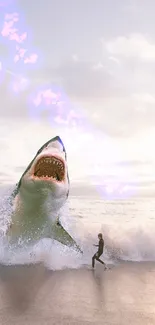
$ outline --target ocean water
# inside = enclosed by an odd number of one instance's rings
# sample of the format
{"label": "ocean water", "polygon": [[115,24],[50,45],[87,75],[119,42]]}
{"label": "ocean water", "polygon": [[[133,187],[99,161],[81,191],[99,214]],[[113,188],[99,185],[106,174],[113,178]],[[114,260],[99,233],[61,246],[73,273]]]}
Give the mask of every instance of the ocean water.
{"label": "ocean water", "polygon": [[86,247],[92,252],[92,248],[91,245],[97,240],[96,235],[100,230],[103,234],[105,241],[105,257],[114,260],[121,259],[131,261],[148,261],[146,260],[154,261],[155,257],[154,249],[155,241],[154,237],[155,223],[155,219],[154,215],[155,209],[155,203],[153,198],[133,198],[120,200],[109,200],[107,201],[101,198],[92,197],[92,198],[81,197],[77,198],[73,196],[70,200],[70,209],[74,217],[75,227],[77,229],[79,225],[83,230],[83,236]]}
{"label": "ocean water", "polygon": [[[115,263],[122,260],[135,261],[155,261],[155,240],[154,236],[155,226],[155,203],[153,197],[131,197],[112,199],[105,199],[102,195],[98,193],[96,184],[96,192],[91,193],[90,188],[92,184],[85,185],[85,192],[81,190],[83,186],[83,175],[86,170],[82,170],[82,165],[73,172],[74,160],[70,159],[68,163],[71,171],[71,191],[68,202],[63,208],[61,217],[66,228],[75,239],[84,251],[83,258],[75,252],[59,244],[48,239],[45,239],[35,245],[35,254],[43,256],[46,263],[51,269],[60,269],[68,267],[77,268],[83,265],[91,263],[91,258],[95,251],[93,245],[98,242],[97,234],[102,231],[105,241],[105,249],[103,258],[106,262]],[[64,131],[64,138],[62,130],[56,130],[39,125],[33,125],[29,122],[18,121],[14,122],[10,120],[8,121],[1,121],[0,136],[0,142],[1,158],[0,163],[1,167],[0,178],[1,183],[0,190],[0,223],[1,231],[5,230],[7,226],[7,222],[10,217],[11,213],[7,200],[13,190],[14,186],[40,146],[49,139],[57,134],[66,140],[66,131]],[[27,251],[10,252],[7,257],[8,252],[5,247],[4,243],[1,243],[0,259],[11,259],[12,263],[17,263],[26,262],[34,255]],[[76,153],[75,159],[80,156],[78,145],[77,150],[73,146],[71,151],[73,155]],[[75,196],[72,188],[77,186],[78,190]],[[81,170],[81,174],[77,174],[77,170]],[[32,131],[33,133],[33,142],[32,139]]]}
{"label": "ocean water", "polygon": [[[84,264],[90,264],[92,255],[96,252],[93,245],[98,242],[97,233],[102,232],[104,237],[105,243],[104,260],[109,263],[115,263],[122,260],[133,261],[155,261],[155,255],[154,247],[155,243],[154,233],[155,229],[155,220],[154,216],[155,208],[155,201],[151,198],[134,198],[126,200],[105,200],[97,195],[91,197],[90,196],[70,196],[68,201],[62,210],[62,214],[61,218],[65,227],[85,252],[82,258],[75,252],[48,239],[45,239],[37,244],[36,242],[36,252],[46,255],[46,262],[50,268],[59,269],[68,267],[75,268],[81,267]],[[7,222],[10,217],[10,209],[7,202],[14,187],[14,184],[1,185],[0,190],[1,195],[0,200],[1,226],[1,230],[5,230],[7,226]],[[18,253],[13,255],[11,250],[12,263],[28,261],[25,253],[18,251]],[[52,264],[50,260],[52,255]],[[2,257],[4,253],[2,249]]]}
{"label": "ocean water", "polygon": [[[41,325],[46,324],[88,324],[112,324],[116,325],[133,324],[153,325],[155,321],[154,314],[155,292],[154,288],[155,256],[155,202],[153,196],[135,195],[132,191],[124,196],[118,195],[117,199],[109,195],[108,199],[98,190],[105,181],[109,184],[116,182],[118,170],[120,178],[123,169],[122,184],[130,178],[133,185],[133,177],[139,175],[131,173],[130,168],[126,169],[109,167],[112,156],[106,157],[108,164],[104,164],[105,156],[99,142],[99,152],[94,156],[95,149],[85,150],[90,139],[86,137],[72,143],[73,138],[64,130],[56,130],[28,122],[8,120],[10,121],[0,121],[0,272],[0,319],[2,324],[14,324],[18,325],[35,324]],[[7,223],[11,216],[11,211],[9,203],[9,198],[16,183],[40,146],[56,134],[60,135],[65,143],[68,154],[68,163],[71,185],[71,189],[68,201],[61,211],[61,218],[64,226],[84,251],[83,255],[53,240],[45,238],[29,246],[24,244],[19,247],[9,247],[3,234],[7,228]],[[104,234],[105,246],[103,259],[111,268],[104,272],[103,265],[96,263],[95,271],[91,269],[91,259],[96,250],[92,245],[98,242],[97,235],[100,231]],[[140,181],[144,184],[144,179],[149,179],[150,175],[144,175],[140,173],[140,180],[135,184],[138,189]],[[97,169],[93,163],[94,157],[98,157]],[[40,267],[39,261],[43,262]],[[93,183],[91,177],[93,173]]]}

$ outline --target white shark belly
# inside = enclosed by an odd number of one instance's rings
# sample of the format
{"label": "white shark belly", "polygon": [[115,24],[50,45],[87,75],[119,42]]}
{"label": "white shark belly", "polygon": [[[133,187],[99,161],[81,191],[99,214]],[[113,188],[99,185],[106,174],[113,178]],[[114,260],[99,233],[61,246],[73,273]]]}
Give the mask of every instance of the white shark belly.
{"label": "white shark belly", "polygon": [[6,235],[9,242],[11,244],[23,242],[30,244],[44,238],[50,238],[56,240],[65,245],[74,247],[73,246],[81,252],[79,247],[71,236],[67,232],[62,226],[60,221],[58,217],[58,214],[60,210],[56,211],[55,207],[49,211],[43,204],[41,205],[37,204],[35,210],[35,204],[33,210],[24,208],[26,207],[25,201],[23,204],[19,194],[18,197],[15,199],[13,212],[10,224],[7,231]]}

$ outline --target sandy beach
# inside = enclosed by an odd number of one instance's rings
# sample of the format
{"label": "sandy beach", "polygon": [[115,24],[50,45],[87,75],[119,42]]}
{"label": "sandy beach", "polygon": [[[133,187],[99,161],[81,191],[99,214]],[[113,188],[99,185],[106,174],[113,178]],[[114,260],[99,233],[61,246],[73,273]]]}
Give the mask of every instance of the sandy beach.
{"label": "sandy beach", "polygon": [[129,325],[127,324],[146,325],[155,324],[155,263],[130,263],[126,262],[113,267],[108,271],[103,271],[103,267],[97,264],[95,270],[86,269],[55,271],[50,271],[46,269],[42,265],[30,266],[16,266],[0,267],[0,324],[11,325],[18,324],[23,325],[74,324],[98,324]]}

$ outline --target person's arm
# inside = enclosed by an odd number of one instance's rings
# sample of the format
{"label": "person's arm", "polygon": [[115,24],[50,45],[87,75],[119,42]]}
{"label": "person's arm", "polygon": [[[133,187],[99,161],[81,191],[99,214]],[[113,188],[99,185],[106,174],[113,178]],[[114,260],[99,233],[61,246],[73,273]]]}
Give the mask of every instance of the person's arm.
{"label": "person's arm", "polygon": [[98,244],[95,244],[92,246],[99,247],[99,242]]}

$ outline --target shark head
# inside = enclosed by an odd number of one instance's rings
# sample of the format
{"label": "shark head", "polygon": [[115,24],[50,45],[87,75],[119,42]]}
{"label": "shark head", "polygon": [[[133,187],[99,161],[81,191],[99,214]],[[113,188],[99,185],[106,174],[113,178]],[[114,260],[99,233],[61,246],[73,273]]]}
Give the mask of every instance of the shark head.
{"label": "shark head", "polygon": [[33,197],[38,196],[43,197],[48,194],[49,199],[58,200],[62,201],[62,205],[67,198],[69,193],[69,180],[67,162],[67,156],[65,148],[63,143],[59,136],[56,136],[44,144],[38,151],[36,155],[27,168],[23,174],[17,186],[16,193],[14,194],[23,193],[25,197],[27,194]]}
{"label": "shark head", "polygon": [[47,223],[47,229],[45,226],[45,237],[48,236],[61,242],[62,244],[75,246],[80,251],[81,251],[74,240],[62,226],[59,213],[60,208],[63,206],[69,195],[69,187],[70,183],[68,174],[67,159],[66,151],[63,143],[59,136],[56,136],[44,144],[39,150],[21,177],[19,182],[16,186],[16,188],[12,194],[13,200],[12,199],[13,207],[12,221],[8,229],[7,234],[10,239],[18,238],[22,234],[26,235],[33,232],[33,237],[36,236],[36,229],[44,229],[44,225],[49,218],[51,224]]}

